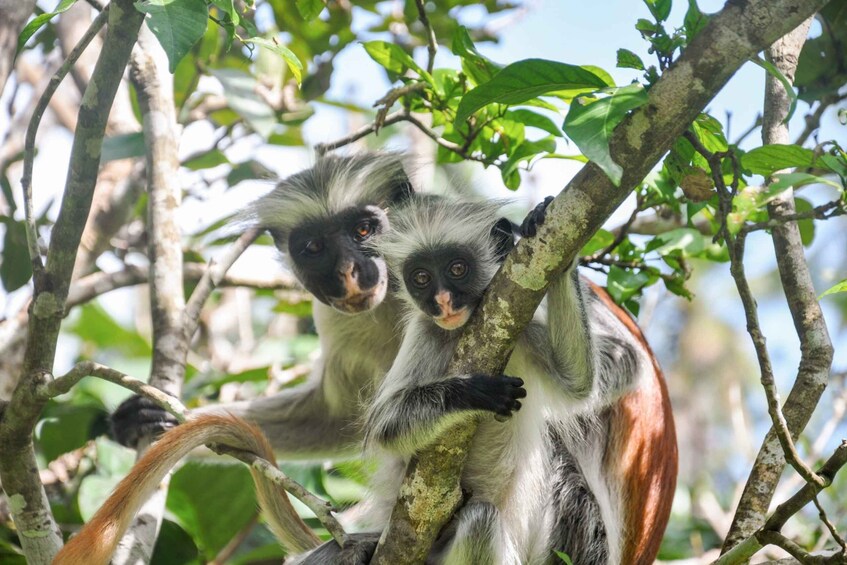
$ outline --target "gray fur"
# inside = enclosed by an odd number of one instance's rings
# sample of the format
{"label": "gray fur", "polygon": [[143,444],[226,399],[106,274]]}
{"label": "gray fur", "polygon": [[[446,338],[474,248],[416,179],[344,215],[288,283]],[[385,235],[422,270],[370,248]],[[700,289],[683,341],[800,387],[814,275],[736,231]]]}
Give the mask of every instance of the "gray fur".
{"label": "gray fur", "polygon": [[[604,475],[603,459],[608,433],[603,414],[608,406],[634,387],[651,365],[646,352],[622,324],[584,284],[571,267],[556,280],[527,330],[521,335],[504,373],[524,379],[527,394],[521,410],[504,423],[496,422],[488,412],[483,415],[466,463],[461,486],[471,493],[470,506],[489,509],[488,513],[457,514],[452,540],[442,540],[430,558],[439,563],[477,563],[467,555],[491,555],[491,562],[506,564],[545,563],[554,560],[553,550],[567,548],[580,557],[575,563],[590,565],[620,562],[622,504],[614,481]],[[369,446],[387,459],[406,459],[433,440],[439,431],[457,420],[481,417],[473,410],[443,412],[439,386],[427,386],[428,396],[412,392],[415,388],[468,375],[447,375],[447,367],[461,332],[449,332],[436,327],[429,316],[416,308],[411,296],[402,288],[399,295],[412,307],[400,351],[367,412],[366,435]],[[497,269],[489,230],[496,220],[497,204],[418,200],[392,217],[392,232],[378,240],[375,248],[386,258],[393,272],[401,272],[404,260],[420,251],[460,244],[475,251],[486,272],[487,282]],[[390,506],[400,479],[385,479],[383,501]],[[460,532],[473,532],[471,541]]]}

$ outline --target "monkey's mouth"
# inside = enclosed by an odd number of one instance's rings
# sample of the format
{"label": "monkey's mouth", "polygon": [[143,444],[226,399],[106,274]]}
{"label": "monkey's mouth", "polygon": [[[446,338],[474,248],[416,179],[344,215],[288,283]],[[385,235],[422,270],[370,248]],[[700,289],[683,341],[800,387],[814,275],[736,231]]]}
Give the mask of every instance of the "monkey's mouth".
{"label": "monkey's mouth", "polygon": [[435,323],[440,327],[447,330],[453,330],[461,327],[466,323],[469,318],[471,313],[470,309],[465,307],[459,310],[433,318]]}
{"label": "monkey's mouth", "polygon": [[383,301],[386,291],[386,283],[380,282],[374,287],[367,291],[349,294],[343,298],[334,299],[330,299],[330,305],[334,308],[344,313],[353,314],[364,312],[376,307]]}

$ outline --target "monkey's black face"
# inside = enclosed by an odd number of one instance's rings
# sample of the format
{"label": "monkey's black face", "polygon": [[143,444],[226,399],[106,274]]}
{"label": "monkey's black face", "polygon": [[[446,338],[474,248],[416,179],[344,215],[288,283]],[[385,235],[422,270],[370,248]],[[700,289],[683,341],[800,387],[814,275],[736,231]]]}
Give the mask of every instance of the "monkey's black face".
{"label": "monkey's black face", "polygon": [[432,318],[435,323],[444,329],[453,330],[464,325],[479,302],[486,285],[473,254],[460,246],[443,248],[435,251],[420,252],[409,257],[403,265],[403,280],[407,290],[421,310]]}
{"label": "monkey's black face", "polygon": [[292,230],[288,239],[288,252],[295,271],[302,284],[320,301],[342,312],[353,314],[366,311],[379,305],[385,297],[388,280],[387,268],[384,260],[366,247],[366,241],[388,228],[388,221],[384,211],[376,206],[364,206],[346,209],[330,218],[301,224]]}

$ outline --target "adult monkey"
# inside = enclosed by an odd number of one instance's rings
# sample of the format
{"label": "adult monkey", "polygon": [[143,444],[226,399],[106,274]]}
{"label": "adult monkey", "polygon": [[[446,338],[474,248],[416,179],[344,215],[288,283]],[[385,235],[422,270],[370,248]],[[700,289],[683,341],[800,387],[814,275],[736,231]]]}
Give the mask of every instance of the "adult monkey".
{"label": "adult monkey", "polygon": [[[386,210],[409,199],[413,190],[398,153],[366,153],[348,156],[328,156],[319,159],[314,166],[281,181],[273,191],[249,205],[243,214],[248,223],[267,229],[300,282],[314,295],[313,314],[322,352],[305,384],[265,398],[205,407],[193,411],[193,415],[225,411],[255,422],[262,430],[281,459],[314,459],[357,455],[361,449],[361,407],[396,356],[401,337],[396,330],[400,318],[399,302],[388,293],[388,274],[385,261],[364,245],[371,237],[389,228]],[[149,400],[135,396],[124,402],[112,416],[112,426],[118,442],[134,448],[140,437],[157,434],[177,424],[171,416]]]}

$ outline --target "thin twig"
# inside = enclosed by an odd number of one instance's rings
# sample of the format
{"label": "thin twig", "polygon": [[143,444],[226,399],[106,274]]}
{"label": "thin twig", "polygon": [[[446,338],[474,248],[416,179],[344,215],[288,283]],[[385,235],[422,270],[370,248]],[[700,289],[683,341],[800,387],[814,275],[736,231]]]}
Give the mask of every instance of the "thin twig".
{"label": "thin twig", "polygon": [[825,96],[821,98],[815,111],[805,116],[805,126],[803,131],[798,136],[793,143],[801,147],[808,139],[820,126],[821,119],[824,112],[831,106],[838,103],[843,100],[847,99],[847,94],[831,96]]}
{"label": "thin twig", "polygon": [[35,108],[27,130],[25,139],[23,171],[21,183],[23,189],[26,232],[28,249],[34,275],[37,281],[45,270],[38,245],[38,235],[33,206],[32,178],[35,153],[35,147],[36,135],[43,115],[60,84],[90,43],[106,23],[108,16],[108,8],[99,13],[60,67],[53,76],[39,100]]}
{"label": "thin twig", "polygon": [[[370,123],[360,128],[351,134],[329,143],[317,144],[315,147],[316,154],[320,156],[339,148],[355,142],[375,132],[377,129],[376,123]],[[397,111],[385,117],[382,122],[382,126],[388,126],[405,120],[405,111]]]}
{"label": "thin twig", "polygon": [[834,525],[829,519],[824,508],[823,508],[816,494],[813,498],[813,502],[818,510],[819,518],[829,531],[831,536],[842,549],[842,553],[847,554],[847,543],[838,533]]}
{"label": "thin twig", "polygon": [[215,287],[219,285],[232,265],[256,239],[261,233],[260,229],[254,228],[246,231],[233,243],[217,261],[212,260],[194,290],[185,307],[183,315],[185,328],[185,338],[190,339],[197,327],[198,320],[204,304]]}
{"label": "thin twig", "polygon": [[[747,233],[741,230],[734,238],[730,233],[727,222],[739,176],[733,152],[723,153],[712,153],[702,145],[696,135],[687,130],[685,137],[709,164],[713,180],[717,189],[720,203],[720,232],[724,237],[730,256],[730,270],[745,311],[748,332],[753,342],[760,370],[760,380],[766,395],[769,413],[786,459],[807,482],[824,487],[824,479],[816,474],[801,458],[795,446],[783,412],[764,335],[761,330],[757,313],[757,306],[745,274],[743,260]],[[721,165],[723,158],[732,158],[735,171],[732,187],[727,187],[723,179],[723,174]]]}
{"label": "thin twig", "polygon": [[329,502],[321,499],[310,492],[297,482],[287,476],[273,464],[251,452],[220,445],[215,445],[214,450],[219,453],[224,453],[242,461],[260,472],[267,478],[281,487],[303,503],[310,509],[339,545],[343,547],[347,539],[347,535],[341,525],[332,514],[334,508]]}
{"label": "thin twig", "polygon": [[36,390],[36,396],[44,400],[50,399],[67,392],[84,377],[91,376],[105,380],[124,387],[137,394],[142,395],[157,403],[160,407],[170,413],[181,423],[185,421],[186,408],[178,399],[161,391],[157,388],[109,367],[92,361],[84,361],[75,365],[69,372],[62,376],[39,384]]}
{"label": "thin twig", "polygon": [[419,15],[419,19],[424,26],[427,36],[428,59],[427,64],[427,72],[432,74],[434,66],[434,61],[437,50],[437,38],[428,18],[423,0],[415,0]]}
{"label": "thin twig", "polygon": [[774,228],[783,225],[788,222],[792,222],[802,220],[823,220],[842,215],[846,213],[845,202],[841,200],[836,200],[824,204],[803,212],[797,212],[783,215],[777,218],[773,218],[763,222],[747,224],[742,227],[741,231],[748,233],[761,230]]}

